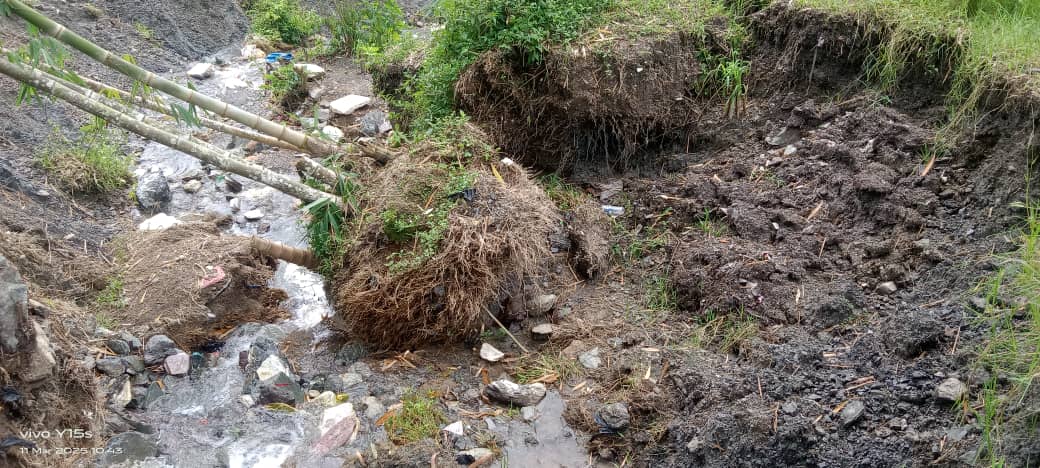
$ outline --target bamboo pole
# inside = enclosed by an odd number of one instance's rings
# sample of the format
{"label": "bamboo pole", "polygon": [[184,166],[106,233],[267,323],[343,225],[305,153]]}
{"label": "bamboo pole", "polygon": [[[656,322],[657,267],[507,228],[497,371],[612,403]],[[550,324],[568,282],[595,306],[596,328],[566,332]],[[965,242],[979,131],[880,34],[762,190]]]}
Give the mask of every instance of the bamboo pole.
{"label": "bamboo pole", "polygon": [[37,27],[43,32],[76,49],[97,61],[146,85],[189,103],[193,104],[220,116],[241,123],[262,133],[289,143],[311,154],[322,156],[329,155],[336,151],[336,146],[292,129],[235,106],[197,92],[170,80],[164,78],[129,62],[82,37],[18,0],[4,0],[10,8],[11,12]]}
{"label": "bamboo pole", "polygon": [[262,255],[282,260],[314,270],[319,266],[317,260],[310,250],[292,247],[276,242],[253,236],[250,241],[252,249]]}
{"label": "bamboo pole", "polygon": [[262,183],[306,202],[312,202],[323,199],[330,199],[349,214],[349,208],[337,197],[315,189],[258,165],[241,160],[229,152],[219,150],[211,145],[201,144],[184,135],[178,135],[147,124],[73,90],[38,70],[0,58],[0,72],[20,82],[31,85],[80,109],[104,119],[109,122],[143,137],[180,151],[227,171]]}

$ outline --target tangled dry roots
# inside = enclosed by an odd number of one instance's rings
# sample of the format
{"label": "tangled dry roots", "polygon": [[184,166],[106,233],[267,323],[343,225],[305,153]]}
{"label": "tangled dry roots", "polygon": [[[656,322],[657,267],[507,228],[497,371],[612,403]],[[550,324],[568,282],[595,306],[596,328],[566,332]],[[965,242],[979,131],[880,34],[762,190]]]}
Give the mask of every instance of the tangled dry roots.
{"label": "tangled dry roots", "polygon": [[[405,349],[464,340],[478,332],[488,306],[517,291],[525,278],[542,274],[549,258],[548,234],[558,222],[558,216],[551,201],[520,166],[493,162],[502,177],[500,182],[485,161],[477,161],[468,168],[476,174],[474,186],[477,194],[472,202],[459,201],[449,216],[449,227],[435,255],[417,267],[392,274],[387,266],[389,256],[401,248],[390,245],[377,216],[365,226],[363,235],[347,253],[345,264],[333,281],[336,311],[332,326],[374,346],[386,349]],[[401,202],[401,183],[413,177],[434,174],[439,166],[418,154],[396,160],[382,171],[370,185],[370,207],[378,213]]]}

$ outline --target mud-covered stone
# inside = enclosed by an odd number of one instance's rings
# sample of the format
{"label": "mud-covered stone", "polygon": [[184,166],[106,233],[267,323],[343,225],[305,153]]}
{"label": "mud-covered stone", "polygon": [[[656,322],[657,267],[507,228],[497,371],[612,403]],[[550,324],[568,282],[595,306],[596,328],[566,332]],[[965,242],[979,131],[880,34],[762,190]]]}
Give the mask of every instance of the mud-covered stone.
{"label": "mud-covered stone", "polygon": [[32,338],[32,327],[28,314],[28,290],[15,266],[0,254],[0,348],[4,353],[11,354],[21,351]]}
{"label": "mud-covered stone", "polygon": [[540,383],[522,385],[506,380],[498,380],[488,385],[484,390],[484,394],[490,399],[500,402],[516,405],[521,407],[537,405],[544,397],[546,393],[546,387]]}
{"label": "mud-covered stone", "polygon": [[138,203],[141,208],[149,212],[162,210],[172,200],[172,194],[166,178],[161,171],[152,171],[139,176],[135,192],[136,198]]}
{"label": "mud-covered stone", "polygon": [[305,399],[305,395],[301,386],[294,380],[284,373],[278,373],[277,375],[269,379],[258,382],[258,395],[257,402],[262,405],[274,403],[283,403],[295,406],[302,403]]}
{"label": "mud-covered stone", "polygon": [[935,388],[935,395],[936,399],[946,402],[955,402],[959,400],[967,393],[968,389],[966,385],[963,382],[956,378],[951,377],[944,380]]}
{"label": "mud-covered stone", "polygon": [[97,370],[108,376],[113,377],[121,375],[125,372],[126,367],[122,359],[115,357],[106,357],[97,360],[95,366]]}
{"label": "mud-covered stone", "polygon": [[179,351],[175,342],[165,335],[155,335],[149,338],[145,346],[144,356],[144,360],[147,365],[153,365],[158,364],[164,361],[166,357],[176,354]]}
{"label": "mud-covered stone", "polygon": [[618,431],[626,429],[630,422],[630,417],[627,405],[623,403],[614,403],[603,406],[596,414],[597,421],[601,423],[604,427],[613,431]]}

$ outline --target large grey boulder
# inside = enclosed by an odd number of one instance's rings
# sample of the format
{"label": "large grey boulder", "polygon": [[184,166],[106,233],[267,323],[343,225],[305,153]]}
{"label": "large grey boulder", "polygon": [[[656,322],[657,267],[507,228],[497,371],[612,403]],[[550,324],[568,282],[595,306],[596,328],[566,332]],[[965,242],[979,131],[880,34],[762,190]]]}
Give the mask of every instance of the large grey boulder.
{"label": "large grey boulder", "polygon": [[151,171],[139,177],[135,192],[138,203],[143,210],[154,211],[162,210],[167,203],[172,199],[172,194],[166,178],[161,171]]}
{"label": "large grey boulder", "polygon": [[543,399],[546,393],[546,387],[540,383],[522,385],[506,380],[499,380],[492,383],[485,388],[484,393],[489,399],[522,407],[527,406],[535,406]]}

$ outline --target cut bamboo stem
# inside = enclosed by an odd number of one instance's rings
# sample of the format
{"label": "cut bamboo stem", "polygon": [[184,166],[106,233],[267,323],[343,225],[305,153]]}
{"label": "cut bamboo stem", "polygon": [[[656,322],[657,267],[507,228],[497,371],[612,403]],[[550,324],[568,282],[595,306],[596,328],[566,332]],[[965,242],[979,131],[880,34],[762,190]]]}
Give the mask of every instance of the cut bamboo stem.
{"label": "cut bamboo stem", "polygon": [[88,98],[65,86],[38,70],[0,58],[0,72],[18,81],[35,87],[82,110],[102,118],[111,123],[148,139],[185,153],[224,170],[262,183],[306,202],[312,202],[324,199],[330,199],[349,214],[349,208],[337,197],[315,189],[255,164],[244,161],[229,152],[219,150],[211,145],[201,144],[187,136],[175,134],[147,124],[102,103]]}
{"label": "cut bamboo stem", "polygon": [[292,247],[276,242],[253,236],[251,239],[251,247],[259,254],[278,259],[314,270],[318,267],[318,262],[310,250]]}

